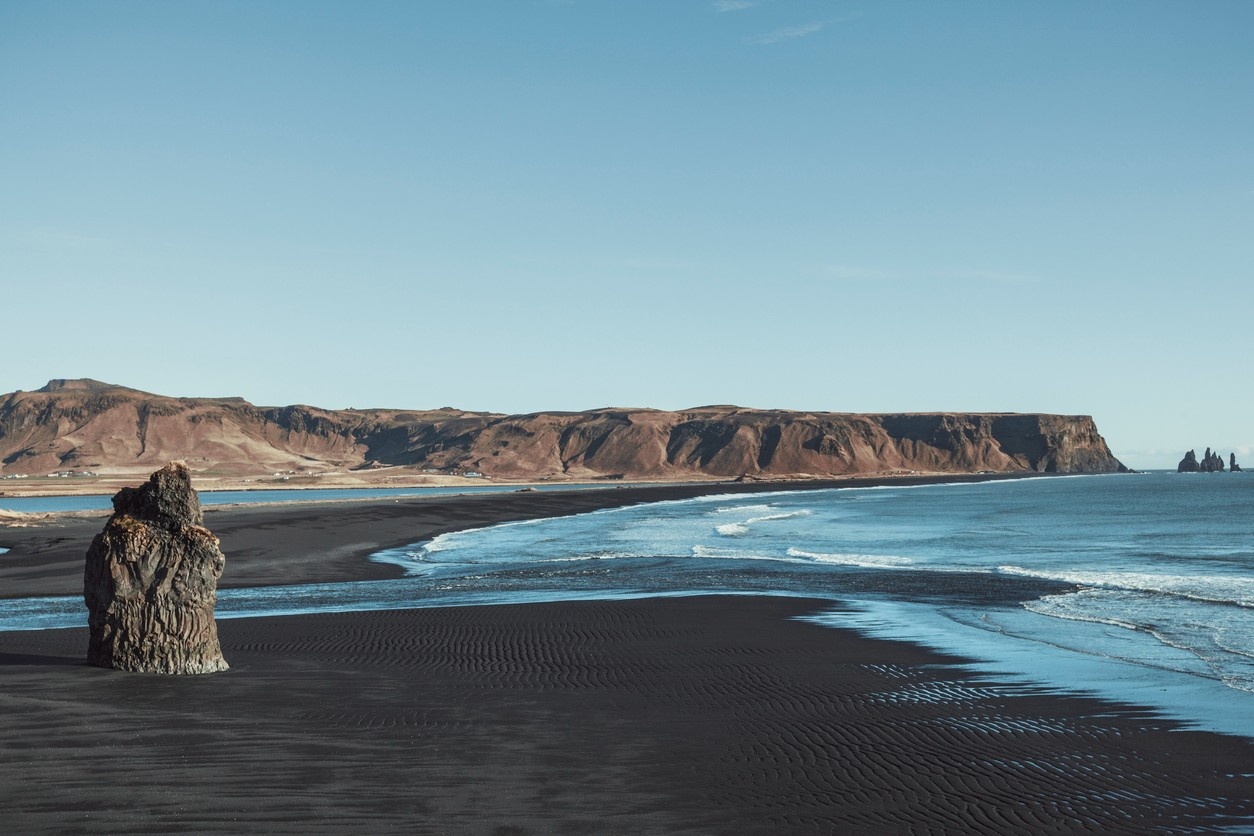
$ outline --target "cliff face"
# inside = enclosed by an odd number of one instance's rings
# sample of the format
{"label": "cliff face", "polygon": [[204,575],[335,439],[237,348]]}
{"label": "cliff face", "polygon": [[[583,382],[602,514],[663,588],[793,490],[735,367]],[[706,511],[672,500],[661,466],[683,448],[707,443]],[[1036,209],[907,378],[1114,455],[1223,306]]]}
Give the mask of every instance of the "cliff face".
{"label": "cliff face", "polygon": [[731,407],[709,407],[680,412],[601,410],[575,414],[541,414],[493,418],[475,432],[437,431],[412,440],[403,458],[388,463],[423,463],[429,466],[473,468],[500,477],[524,477],[541,471],[577,477],[680,478],[691,475],[733,478],[743,475],[769,477],[860,474],[897,470],[968,472],[974,471],[1111,472],[1122,469],[1088,417],[1073,416],[950,414],[864,415],[749,410]]}
{"label": "cliff face", "polygon": [[819,476],[873,473],[897,470],[1090,473],[1123,471],[1088,416],[941,413],[886,415],[798,412],[714,406],[671,412],[643,409],[603,409],[577,413],[540,413],[514,416],[457,411],[325,410],[304,406],[261,408],[239,399],[174,399],[90,381],[54,381],[41,390],[0,396],[0,473],[46,473],[61,470],[113,470],[152,467],[183,458],[194,471],[241,475],[281,470],[317,470],[389,465],[448,471],[475,470],[497,478],[654,478],[658,479]]}

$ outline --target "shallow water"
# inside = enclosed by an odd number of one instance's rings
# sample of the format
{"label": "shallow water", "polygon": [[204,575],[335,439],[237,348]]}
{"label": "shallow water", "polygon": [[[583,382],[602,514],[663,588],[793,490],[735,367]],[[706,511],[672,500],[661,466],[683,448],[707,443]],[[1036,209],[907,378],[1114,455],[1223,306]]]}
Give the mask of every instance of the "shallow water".
{"label": "shallow water", "polygon": [[[901,604],[926,604],[933,645],[954,652],[979,645],[989,660],[999,647],[1028,673],[1051,658],[1049,681],[1069,687],[1087,682],[1106,696],[1176,703],[1175,713],[1203,725],[1250,730],[1254,694],[1254,475],[1154,473],[935,486],[873,488],[706,497],[449,534],[418,546],[377,555],[429,580],[431,591],[509,595],[532,588],[671,592],[695,590],[780,592],[859,600],[878,614],[858,624],[887,637],[917,638],[911,625],[924,609],[901,610]],[[1096,688],[1092,661],[1111,663],[1107,687]],[[1086,669],[1065,673],[1067,659]]]}

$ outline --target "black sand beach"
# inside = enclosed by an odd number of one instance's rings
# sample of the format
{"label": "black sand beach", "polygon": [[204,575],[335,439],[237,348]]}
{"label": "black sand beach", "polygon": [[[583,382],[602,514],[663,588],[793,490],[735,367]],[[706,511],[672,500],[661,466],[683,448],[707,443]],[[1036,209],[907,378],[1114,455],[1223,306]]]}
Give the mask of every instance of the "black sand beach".
{"label": "black sand beach", "polygon": [[[707,596],[225,620],[218,626],[230,672],[181,678],[124,674],[85,666],[86,629],[0,634],[0,823],[6,832],[124,832],[715,833],[1216,833],[1254,821],[1254,745],[1243,739],[1186,731],[1132,707],[1012,685],[972,673],[954,660],[909,644],[870,639],[797,620],[832,603],[788,598]],[[534,493],[421,501],[223,510],[209,516],[228,556],[227,585],[343,579],[393,571],[361,560],[362,554],[445,530],[639,501],[624,491]],[[82,553],[101,520],[52,530],[5,530],[0,544],[14,547],[0,574],[6,596],[81,590]]]}

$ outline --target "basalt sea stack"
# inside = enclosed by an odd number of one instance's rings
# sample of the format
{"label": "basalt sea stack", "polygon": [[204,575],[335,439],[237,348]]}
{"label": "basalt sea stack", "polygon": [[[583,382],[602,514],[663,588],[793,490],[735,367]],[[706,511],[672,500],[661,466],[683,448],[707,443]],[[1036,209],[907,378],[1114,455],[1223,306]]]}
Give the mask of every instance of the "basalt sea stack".
{"label": "basalt sea stack", "polygon": [[[1178,464],[1177,473],[1194,472],[1223,472],[1225,469],[1222,456],[1217,451],[1213,452],[1208,446],[1201,461],[1198,461],[1195,450],[1189,450]],[[1235,454],[1232,458],[1234,468],[1239,472],[1240,468],[1235,464]]]}
{"label": "basalt sea stack", "polygon": [[204,527],[204,517],[186,465],[176,461],[153,473],[149,481],[137,488],[124,488],[113,497],[114,512],[102,532],[95,537],[86,556],[84,595],[89,612],[90,639],[88,661],[93,665],[128,671],[173,674],[207,673],[225,670],[214,619],[217,582],[226,563],[217,538]]}

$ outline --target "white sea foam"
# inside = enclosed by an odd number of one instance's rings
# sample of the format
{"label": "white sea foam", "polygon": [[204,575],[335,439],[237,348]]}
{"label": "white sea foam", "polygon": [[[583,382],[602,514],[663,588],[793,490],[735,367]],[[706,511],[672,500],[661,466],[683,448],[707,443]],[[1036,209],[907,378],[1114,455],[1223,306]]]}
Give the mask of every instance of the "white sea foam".
{"label": "white sea foam", "polygon": [[731,507],[713,509],[710,513],[715,515],[728,514],[760,514],[773,511],[776,507],[768,504],[755,504],[753,505],[742,505]]}
{"label": "white sea foam", "polygon": [[[746,500],[746,496],[742,494],[708,494],[700,496],[678,499],[666,500],[650,503],[650,507],[659,508],[693,505],[714,505],[739,502],[743,504]],[[843,488],[824,488],[820,489],[799,489],[757,492],[752,495],[756,499],[771,500],[782,497],[788,497],[801,495],[812,496],[821,496],[836,491],[846,490]],[[611,512],[624,510],[622,508],[606,509]]]}
{"label": "white sea foam", "polygon": [[790,557],[783,557],[744,550],[720,548],[694,544],[691,548],[691,556],[695,558],[772,562],[799,563],[803,561]]}
{"label": "white sea foam", "polygon": [[1010,565],[1001,565],[997,570],[1004,574],[1060,581],[1090,587],[1131,590],[1164,594],[1201,601],[1234,605],[1254,609],[1254,578],[1235,577],[1231,575],[1215,576],[1196,576],[1118,571],[1104,571],[1039,570]]}
{"label": "white sea foam", "polygon": [[451,534],[442,534],[420,547],[419,552],[427,554],[435,553],[454,547],[450,541],[452,536]]}
{"label": "white sea foam", "polygon": [[914,561],[907,557],[888,555],[883,555],[811,552],[790,547],[785,553],[791,557],[804,558],[815,562],[839,565],[855,566],[866,568],[899,568],[912,566]]}
{"label": "white sea foam", "polygon": [[1254,617],[1244,609],[1231,607],[1225,602],[1216,602],[1139,590],[1097,588],[1046,596],[1024,604],[1024,609],[1037,614],[1073,621],[1113,626],[1149,635],[1164,645],[1191,654],[1207,666],[1210,675],[1237,689],[1254,692]]}
{"label": "white sea foam", "polygon": [[[552,523],[552,518],[538,518],[532,519],[503,522],[481,527],[464,529],[443,533],[420,545],[421,550],[431,553],[457,548],[462,540],[470,539],[472,535],[477,535],[484,532],[494,532],[516,528],[535,526]],[[587,517],[600,512],[588,512]]]}
{"label": "white sea foam", "polygon": [[636,552],[624,551],[610,551],[609,550],[568,556],[547,558],[539,562],[552,563],[579,562],[597,560],[607,560],[646,557],[650,556]]}
{"label": "white sea foam", "polygon": [[1142,624],[1119,617],[1106,609],[1100,604],[1095,608],[1078,607],[1074,605],[1079,598],[1097,590],[1084,590],[1078,593],[1070,593],[1044,596],[1034,601],[1028,601],[1023,604],[1024,609],[1042,615],[1064,618],[1070,620],[1104,624],[1134,630],[1143,628]]}
{"label": "white sea foam", "polygon": [[801,509],[789,511],[779,511],[772,506],[758,505],[716,510],[711,513],[719,515],[737,512],[741,515],[756,512],[755,516],[749,516],[741,522],[719,524],[714,527],[715,532],[722,536],[740,536],[749,533],[749,527],[759,523],[786,520],[811,516],[813,512],[808,509]]}
{"label": "white sea foam", "polygon": [[798,510],[769,514],[748,519],[749,524],[763,522],[799,518],[811,516],[813,512],[808,509],[798,509]]}

